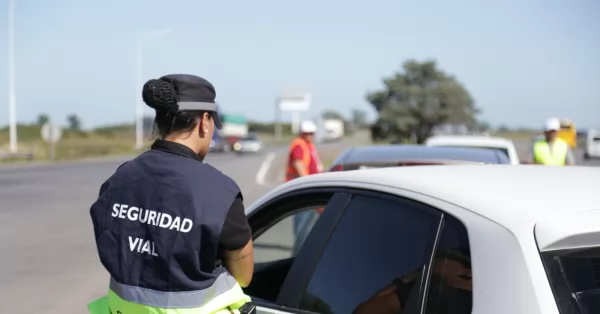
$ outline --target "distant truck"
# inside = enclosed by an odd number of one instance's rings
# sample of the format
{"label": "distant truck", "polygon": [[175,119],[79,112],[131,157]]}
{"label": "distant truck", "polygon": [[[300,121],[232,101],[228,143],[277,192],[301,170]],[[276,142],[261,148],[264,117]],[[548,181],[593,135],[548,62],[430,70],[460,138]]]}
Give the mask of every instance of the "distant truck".
{"label": "distant truck", "polygon": [[558,137],[559,137],[566,141],[572,149],[576,148],[577,144],[577,131],[575,125],[572,120],[566,119],[561,119],[560,124],[560,129],[558,133]]}
{"label": "distant truck", "polygon": [[212,151],[227,152],[232,151],[234,144],[248,135],[248,123],[245,117],[240,115],[235,115],[219,113],[220,119],[222,123],[222,128],[215,133],[212,140],[211,147]]}
{"label": "distant truck", "polygon": [[325,141],[338,141],[342,139],[344,135],[344,122],[340,119],[325,119],[323,122],[323,130],[324,128],[323,139]]}

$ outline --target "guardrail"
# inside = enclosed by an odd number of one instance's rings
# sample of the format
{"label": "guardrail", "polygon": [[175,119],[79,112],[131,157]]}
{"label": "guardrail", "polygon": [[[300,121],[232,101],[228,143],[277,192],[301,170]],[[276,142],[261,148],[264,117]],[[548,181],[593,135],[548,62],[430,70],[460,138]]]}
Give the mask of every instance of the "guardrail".
{"label": "guardrail", "polygon": [[11,160],[26,160],[30,161],[34,159],[34,153],[32,152],[19,152],[15,153],[5,152],[0,152],[0,160],[4,161]]}

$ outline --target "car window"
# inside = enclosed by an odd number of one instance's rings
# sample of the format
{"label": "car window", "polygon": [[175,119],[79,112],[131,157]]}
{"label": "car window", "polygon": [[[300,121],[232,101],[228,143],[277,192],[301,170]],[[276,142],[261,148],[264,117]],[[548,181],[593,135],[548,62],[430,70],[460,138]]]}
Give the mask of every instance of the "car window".
{"label": "car window", "polygon": [[319,217],[317,210],[320,206],[311,206],[300,210],[299,212],[287,217],[273,225],[266,231],[254,240],[254,259],[256,263],[261,263],[268,262],[290,258],[295,256],[301,247]]}
{"label": "car window", "polygon": [[581,314],[600,313],[600,247],[593,248],[581,248],[557,251],[543,252],[542,257],[545,269],[547,274],[558,306],[561,314]]}
{"label": "car window", "polygon": [[429,284],[425,309],[425,314],[443,314],[447,313],[458,314],[470,314],[472,310],[472,289],[471,266],[470,249],[467,231],[464,225],[454,217],[445,215],[443,227],[436,250]]}
{"label": "car window", "polygon": [[301,309],[322,313],[350,313],[359,314],[382,313],[382,306],[394,309],[391,313],[416,313],[419,290],[423,267],[430,262],[433,244],[439,223],[440,214],[408,202],[403,202],[371,196],[355,195],[333,232],[316,266],[300,304]]}

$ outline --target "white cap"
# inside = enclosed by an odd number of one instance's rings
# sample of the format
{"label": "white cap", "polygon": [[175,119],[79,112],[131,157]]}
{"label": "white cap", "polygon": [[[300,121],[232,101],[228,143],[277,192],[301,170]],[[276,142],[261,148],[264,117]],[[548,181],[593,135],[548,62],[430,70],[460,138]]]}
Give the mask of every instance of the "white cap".
{"label": "white cap", "polygon": [[551,118],[547,120],[545,126],[545,131],[559,131],[560,129],[560,121],[556,118]]}
{"label": "white cap", "polygon": [[310,121],[306,120],[308,121],[304,121],[300,124],[299,131],[301,133],[315,133],[317,130],[317,126],[311,121]]}

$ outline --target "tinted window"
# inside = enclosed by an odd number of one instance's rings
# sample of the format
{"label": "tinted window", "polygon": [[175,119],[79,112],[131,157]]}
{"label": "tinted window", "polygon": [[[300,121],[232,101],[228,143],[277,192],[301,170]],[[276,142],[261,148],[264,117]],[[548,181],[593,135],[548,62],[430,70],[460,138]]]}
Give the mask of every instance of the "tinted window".
{"label": "tinted window", "polygon": [[566,314],[583,314],[600,313],[600,248],[586,248],[582,249],[575,249],[560,251],[546,252],[542,253],[544,265],[558,306],[561,313]]}
{"label": "tinted window", "polygon": [[354,196],[352,200],[329,240],[312,276],[301,303],[300,308],[321,313],[346,313],[365,314],[382,313],[382,307],[392,307],[394,313],[415,313],[423,268],[430,260],[432,247],[438,227],[440,214],[416,204],[365,196]]}
{"label": "tinted window", "polygon": [[427,297],[425,312],[427,314],[470,314],[472,309],[472,291],[471,262],[468,235],[466,229],[462,223],[453,217],[445,216],[444,225],[435,254]]}

